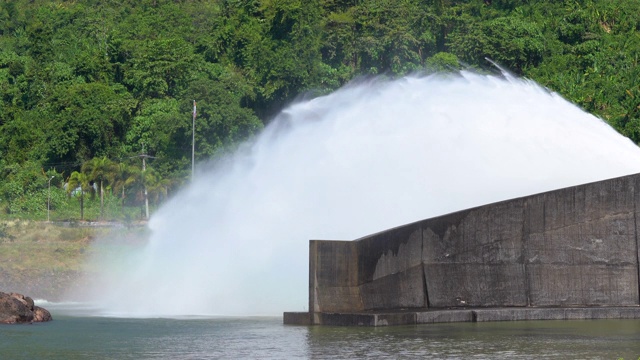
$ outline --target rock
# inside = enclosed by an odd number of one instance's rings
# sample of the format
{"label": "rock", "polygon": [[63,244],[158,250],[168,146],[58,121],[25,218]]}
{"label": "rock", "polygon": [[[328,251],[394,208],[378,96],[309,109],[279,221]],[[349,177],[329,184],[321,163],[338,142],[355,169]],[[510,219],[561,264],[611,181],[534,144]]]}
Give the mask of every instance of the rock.
{"label": "rock", "polygon": [[34,305],[34,302],[32,298],[16,293],[8,293],[0,292],[0,324],[7,324],[28,323],[49,321],[52,320],[51,314],[45,309]]}
{"label": "rock", "polygon": [[24,295],[16,293],[10,293],[9,295],[15,298],[26,306],[30,309],[33,309],[35,305],[33,299],[29,297],[25,297]]}
{"label": "rock", "polygon": [[49,311],[41,307],[35,305],[34,310],[34,317],[33,322],[42,322],[51,321],[52,317]]}

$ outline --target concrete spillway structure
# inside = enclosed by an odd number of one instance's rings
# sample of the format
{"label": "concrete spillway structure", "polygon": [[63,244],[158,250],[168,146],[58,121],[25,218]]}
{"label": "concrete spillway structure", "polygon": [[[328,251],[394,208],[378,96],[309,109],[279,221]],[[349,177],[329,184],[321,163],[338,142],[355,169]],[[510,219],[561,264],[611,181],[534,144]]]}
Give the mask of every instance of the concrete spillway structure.
{"label": "concrete spillway structure", "polygon": [[284,313],[284,322],[288,324],[373,325],[413,324],[434,322],[547,319],[640,318],[639,249],[640,174],[636,174],[500,202],[412,223],[352,241],[310,240],[309,289],[309,313]]}

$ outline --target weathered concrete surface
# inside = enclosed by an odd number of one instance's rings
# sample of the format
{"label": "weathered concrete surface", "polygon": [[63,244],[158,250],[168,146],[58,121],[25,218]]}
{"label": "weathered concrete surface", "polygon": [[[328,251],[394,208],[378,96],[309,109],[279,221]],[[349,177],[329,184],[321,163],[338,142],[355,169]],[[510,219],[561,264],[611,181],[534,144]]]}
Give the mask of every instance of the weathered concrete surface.
{"label": "weathered concrete surface", "polygon": [[312,325],[311,316],[311,312],[285,312],[283,316],[283,323],[285,324],[308,325]]}
{"label": "weathered concrete surface", "polygon": [[610,180],[588,185],[564,189],[528,198],[526,202],[525,245],[524,251],[529,287],[530,305],[542,306],[557,305],[638,305],[638,250],[636,240],[635,216],[636,200],[635,192],[638,175]]}
{"label": "weathered concrete surface", "polygon": [[475,306],[527,306],[525,271],[522,260],[523,238],[523,199],[518,199],[513,201],[505,202],[469,210],[421,222],[424,247],[422,255],[430,307]]}
{"label": "weathered concrete surface", "polygon": [[[353,241],[310,241],[309,299],[310,319],[312,324],[335,323],[339,314],[350,314],[347,323],[380,325],[385,322],[394,323],[399,317],[408,323],[428,322],[445,315],[396,315],[454,308],[498,308],[529,309],[534,312],[516,312],[514,316],[535,316],[540,307],[579,309],[572,312],[542,311],[542,317],[591,316],[585,307],[594,306],[598,315],[624,316],[625,312],[610,309],[640,306],[638,254],[639,248],[637,238],[639,230],[640,174],[637,174],[491,204],[405,225]],[[475,310],[472,314],[476,320],[489,319],[499,310]],[[468,318],[462,310],[454,310],[454,317]]]}
{"label": "weathered concrete surface", "polygon": [[355,243],[350,241],[312,241],[310,243],[310,254],[315,254],[310,259],[310,271],[309,308],[314,312],[319,312],[329,308],[333,311],[358,311],[363,310],[362,300],[357,283],[357,264]]}

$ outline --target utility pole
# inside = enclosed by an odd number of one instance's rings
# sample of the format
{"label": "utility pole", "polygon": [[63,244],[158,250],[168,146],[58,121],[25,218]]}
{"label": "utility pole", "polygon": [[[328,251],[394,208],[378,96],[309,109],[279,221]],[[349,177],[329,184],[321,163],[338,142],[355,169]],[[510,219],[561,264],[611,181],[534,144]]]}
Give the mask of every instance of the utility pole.
{"label": "utility pole", "polygon": [[51,181],[55,176],[52,175],[49,179],[48,182],[48,194],[47,211],[47,221],[49,224],[50,220],[50,185]]}
{"label": "utility pole", "polygon": [[196,109],[196,102],[197,101],[193,100],[193,104],[192,123],[192,174],[191,179],[193,182],[195,170],[195,129]]}
{"label": "utility pole", "polygon": [[142,152],[143,153],[138,156],[142,159],[142,178],[144,191],[145,211],[145,219],[148,220],[149,218],[148,191],[147,193],[146,179],[145,175],[146,171],[146,158],[156,158],[151,156],[147,155],[143,144]]}
{"label": "utility pole", "polygon": [[[149,219],[148,199],[148,194],[146,184],[145,182],[144,187],[144,191],[145,211],[145,219]],[[146,155],[143,147],[142,161],[143,167],[142,165],[143,177],[145,176],[146,168]]]}

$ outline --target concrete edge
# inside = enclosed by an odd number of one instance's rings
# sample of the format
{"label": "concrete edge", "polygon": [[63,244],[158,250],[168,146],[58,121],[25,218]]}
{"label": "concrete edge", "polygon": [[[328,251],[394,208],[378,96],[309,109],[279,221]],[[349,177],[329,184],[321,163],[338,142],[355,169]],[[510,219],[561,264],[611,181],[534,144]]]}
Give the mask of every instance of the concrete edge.
{"label": "concrete edge", "polygon": [[377,312],[335,313],[284,312],[283,323],[287,325],[307,325],[350,326],[391,326],[441,323],[474,322],[546,320],[582,320],[605,319],[640,319],[640,306],[631,307],[561,307],[549,308],[527,307],[492,308],[465,308],[459,309],[417,310],[413,311],[407,310]]}

